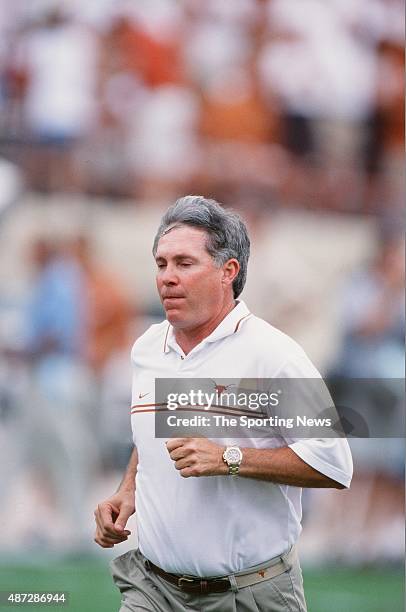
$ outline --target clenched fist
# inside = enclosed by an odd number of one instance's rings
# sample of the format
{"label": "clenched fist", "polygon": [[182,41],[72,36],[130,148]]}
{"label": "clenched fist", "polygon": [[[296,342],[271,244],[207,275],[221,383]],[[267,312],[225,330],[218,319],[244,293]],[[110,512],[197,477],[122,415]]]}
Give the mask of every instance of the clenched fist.
{"label": "clenched fist", "polygon": [[175,468],[179,471],[181,476],[185,478],[192,477],[222,475],[228,474],[228,467],[224,462],[222,456],[224,448],[204,438],[175,438],[168,441],[166,444],[170,457],[175,463]]}

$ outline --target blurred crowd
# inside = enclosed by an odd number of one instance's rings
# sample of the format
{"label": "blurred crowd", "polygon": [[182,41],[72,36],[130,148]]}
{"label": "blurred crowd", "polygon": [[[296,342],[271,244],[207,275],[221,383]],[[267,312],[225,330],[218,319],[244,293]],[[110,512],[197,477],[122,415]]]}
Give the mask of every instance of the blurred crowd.
{"label": "blurred crowd", "polygon": [[[136,312],[116,278],[93,259],[86,236],[78,236],[74,239],[62,241],[40,238],[32,243],[27,255],[32,272],[30,286],[20,308],[20,335],[3,347],[0,358],[0,432],[2,493],[5,512],[8,502],[17,506],[10,531],[17,530],[28,547],[47,546],[54,534],[59,545],[76,550],[89,547],[89,493],[97,476],[126,464],[131,437],[128,425],[129,385],[130,376],[128,352],[132,337],[136,332],[132,325]],[[29,512],[26,503],[33,496],[35,509]],[[53,517],[47,522],[39,519],[41,515]],[[19,544],[12,538],[12,548]],[[20,493],[24,501],[16,502]]]}
{"label": "blurred crowd", "polygon": [[[0,288],[0,520],[8,524],[7,532],[0,533],[0,549],[8,551],[92,549],[92,506],[115,488],[132,446],[129,423],[130,379],[129,350],[136,336],[162,316],[158,299],[151,297],[145,281],[154,275],[146,263],[160,211],[181,194],[203,193],[241,210],[251,229],[252,255],[244,298],[251,310],[300,341],[324,375],[381,380],[379,393],[371,404],[377,423],[396,422],[403,410],[402,399],[390,380],[404,377],[404,236],[399,214],[403,206],[403,69],[404,24],[402,0],[205,0],[150,0],[146,3],[132,0],[38,0],[34,3],[0,0],[0,211],[12,192],[20,204],[0,216],[0,281],[24,270],[24,281]],[[353,562],[399,561],[403,553],[403,442],[399,439],[351,440],[356,465],[353,489],[338,498],[334,491],[305,491],[303,550],[308,559]],[[115,234],[119,264],[135,288],[131,292],[110,264],[108,248],[97,251],[93,238],[104,244]],[[6,258],[17,242],[21,245],[19,262]],[[54,234],[50,221],[56,214],[64,231]],[[340,390],[351,404],[354,386]],[[132,243],[142,244],[135,258]],[[128,199],[135,207],[119,206]],[[107,223],[103,201],[110,212]],[[68,207],[59,206],[65,196]]]}
{"label": "blurred crowd", "polygon": [[216,193],[220,200],[249,196],[267,207],[276,201],[280,205],[362,212],[398,209],[402,202],[403,108],[403,0],[328,0],[235,0],[228,2],[189,0],[152,0],[148,3],[123,0],[64,1],[43,0],[33,3],[0,1],[0,153],[21,167],[29,187],[42,191],[69,191],[152,200],[174,193]]}

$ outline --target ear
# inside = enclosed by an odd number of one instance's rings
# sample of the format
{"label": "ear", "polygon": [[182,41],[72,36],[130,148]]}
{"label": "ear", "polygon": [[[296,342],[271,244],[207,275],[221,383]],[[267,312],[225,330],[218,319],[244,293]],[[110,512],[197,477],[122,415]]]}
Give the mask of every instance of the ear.
{"label": "ear", "polygon": [[240,265],[236,258],[232,258],[227,261],[222,267],[223,273],[222,283],[226,286],[231,286],[233,282],[238,274],[240,269]]}

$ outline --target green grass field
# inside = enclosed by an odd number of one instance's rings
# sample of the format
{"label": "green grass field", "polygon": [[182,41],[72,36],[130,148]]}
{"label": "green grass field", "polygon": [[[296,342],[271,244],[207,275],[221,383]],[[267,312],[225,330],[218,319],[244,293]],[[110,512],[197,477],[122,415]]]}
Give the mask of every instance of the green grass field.
{"label": "green grass field", "polygon": [[[0,566],[0,591],[54,591],[63,590],[69,592],[69,603],[66,607],[37,605],[25,606],[0,605],[0,612],[9,612],[16,609],[41,610],[66,610],[70,612],[114,612],[118,610],[120,598],[113,585],[106,564],[95,559],[83,560],[76,562],[56,562],[34,566],[18,564],[8,565],[3,562]],[[304,571],[305,586],[309,612],[404,612],[404,582],[402,569],[371,569],[357,570],[345,568],[329,568],[321,570],[310,570]]]}

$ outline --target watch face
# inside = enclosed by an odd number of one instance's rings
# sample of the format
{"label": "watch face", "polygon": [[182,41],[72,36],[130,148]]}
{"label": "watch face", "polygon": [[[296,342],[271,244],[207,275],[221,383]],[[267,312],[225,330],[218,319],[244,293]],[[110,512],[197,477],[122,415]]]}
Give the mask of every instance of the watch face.
{"label": "watch face", "polygon": [[237,448],[232,448],[228,449],[226,454],[227,462],[233,464],[237,464],[240,462],[241,458],[241,451]]}

